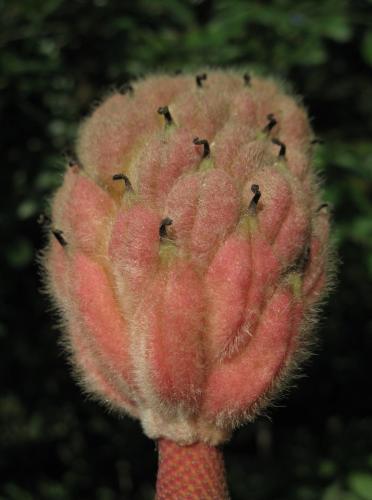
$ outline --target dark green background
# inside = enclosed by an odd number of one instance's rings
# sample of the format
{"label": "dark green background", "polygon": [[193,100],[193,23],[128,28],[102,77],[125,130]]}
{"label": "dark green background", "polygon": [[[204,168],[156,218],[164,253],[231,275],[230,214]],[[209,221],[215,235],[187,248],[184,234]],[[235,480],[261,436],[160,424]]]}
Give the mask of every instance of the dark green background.
{"label": "dark green background", "polygon": [[326,308],[319,332],[319,346],[296,390],[266,417],[236,432],[225,452],[232,496],[237,500],[372,500],[371,324],[372,226],[372,84],[372,2],[332,0],[217,1],[156,0],[120,1],[0,0],[1,179],[0,188],[1,218],[0,341],[1,345],[0,440],[0,500],[152,499],[156,467],[155,445],[143,435],[137,422],[108,415],[102,407],[84,399],[73,381],[58,342],[59,335],[47,301],[38,293],[39,283],[34,255],[44,242],[35,218],[45,207],[47,198],[60,182],[63,165],[63,150],[72,144],[78,121],[107,89],[153,69],[173,70],[184,67],[245,65],[289,80],[308,106],[317,135],[326,141],[318,149],[316,163],[326,180],[327,199],[334,205],[334,233],[341,262],[337,289]]}

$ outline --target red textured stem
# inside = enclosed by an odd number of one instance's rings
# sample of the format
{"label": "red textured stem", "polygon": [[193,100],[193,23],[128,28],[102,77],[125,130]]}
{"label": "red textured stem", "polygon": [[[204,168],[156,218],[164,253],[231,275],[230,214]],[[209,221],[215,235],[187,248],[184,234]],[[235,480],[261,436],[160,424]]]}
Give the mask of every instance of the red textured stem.
{"label": "red textured stem", "polygon": [[197,443],[189,446],[180,446],[174,442],[166,439],[161,439],[158,441],[159,449],[159,461],[156,488],[156,500],[227,500],[230,498],[228,492],[224,462],[222,453],[218,448],[201,443]]}

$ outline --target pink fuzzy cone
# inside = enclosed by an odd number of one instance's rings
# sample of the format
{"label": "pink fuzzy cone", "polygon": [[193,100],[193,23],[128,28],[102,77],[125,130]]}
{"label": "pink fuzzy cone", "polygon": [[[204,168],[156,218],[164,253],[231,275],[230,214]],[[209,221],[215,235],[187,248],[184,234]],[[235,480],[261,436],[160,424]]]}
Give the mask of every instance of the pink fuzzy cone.
{"label": "pink fuzzy cone", "polygon": [[211,71],[208,75],[152,76],[136,83],[129,93],[112,93],[81,126],[77,144],[78,162],[66,170],[63,183],[52,201],[53,236],[43,258],[50,292],[62,314],[73,361],[85,389],[116,409],[139,419],[146,434],[152,438],[166,438],[184,446],[200,442],[213,446],[227,440],[235,427],[254,418],[279,390],[303,356],[315,308],[323,296],[329,276],[328,211],[323,208],[317,181],[311,167],[314,137],[305,110],[275,82],[230,71]]}

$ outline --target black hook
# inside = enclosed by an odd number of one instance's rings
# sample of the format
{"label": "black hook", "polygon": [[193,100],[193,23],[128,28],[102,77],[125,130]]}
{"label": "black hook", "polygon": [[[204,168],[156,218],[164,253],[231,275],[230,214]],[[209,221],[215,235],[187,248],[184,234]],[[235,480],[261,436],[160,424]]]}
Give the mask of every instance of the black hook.
{"label": "black hook", "polygon": [[203,81],[207,80],[207,74],[205,73],[201,74],[196,75],[196,81],[197,87],[201,88],[203,85]]}
{"label": "black hook", "polygon": [[52,233],[56,239],[60,244],[63,248],[64,247],[67,245],[67,241],[65,239],[63,235],[63,231],[61,230],[55,229],[51,231],[53,232]]}
{"label": "black hook", "polygon": [[268,124],[267,122],[267,124],[262,130],[263,133],[269,134],[270,132],[277,123],[277,121],[274,115],[274,114],[271,113],[267,115]]}
{"label": "black hook", "polygon": [[171,125],[173,122],[173,120],[170,112],[168,106],[158,107],[158,112],[159,114],[164,116],[166,124],[167,125]]}
{"label": "black hook", "polygon": [[197,137],[196,136],[193,140],[193,144],[198,145],[203,145],[204,147],[203,154],[203,158],[208,157],[210,154],[210,149],[209,142],[205,139],[200,139]]}
{"label": "black hook", "polygon": [[248,211],[252,214],[255,214],[256,212],[258,202],[261,196],[261,193],[259,189],[259,185],[258,184],[254,184],[251,186],[251,190],[254,194],[254,195],[248,207]]}
{"label": "black hook", "polygon": [[278,139],[277,138],[273,138],[272,141],[273,144],[280,146],[279,152],[278,156],[280,157],[278,158],[284,158],[286,154],[286,145]]}
{"label": "black hook", "polygon": [[171,225],[174,222],[169,217],[165,217],[167,218],[162,219],[159,229],[159,233],[160,239],[167,238],[167,226]]}
{"label": "black hook", "polygon": [[115,181],[120,180],[124,180],[125,185],[126,189],[133,192],[133,188],[129,179],[125,174],[120,173],[118,174],[113,175],[112,179]]}
{"label": "black hook", "polygon": [[316,213],[318,213],[322,211],[324,209],[328,210],[326,211],[328,212],[330,208],[330,207],[329,203],[325,203],[327,202],[323,203],[316,209]]}

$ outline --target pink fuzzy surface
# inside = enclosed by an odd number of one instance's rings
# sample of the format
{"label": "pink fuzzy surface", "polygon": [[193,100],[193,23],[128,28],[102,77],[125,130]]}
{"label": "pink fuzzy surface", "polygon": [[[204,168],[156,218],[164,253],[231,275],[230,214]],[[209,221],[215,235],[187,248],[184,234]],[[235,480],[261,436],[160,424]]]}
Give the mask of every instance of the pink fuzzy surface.
{"label": "pink fuzzy surface", "polygon": [[[224,440],[234,427],[254,417],[286,379],[303,352],[314,310],[326,287],[329,256],[327,210],[316,210],[322,201],[312,167],[312,133],[305,110],[273,81],[253,77],[249,86],[238,72],[211,71],[200,88],[192,76],[153,76],[135,84],[133,94],[111,94],[81,126],[77,146],[80,164],[66,170],[64,182],[52,201],[53,227],[63,232],[66,246],[52,239],[44,259],[49,289],[63,316],[66,341],[84,387],[118,410],[139,418],[148,436],[170,438],[186,444],[201,441],[214,444]],[[172,124],[158,113],[159,106],[169,106]],[[193,144],[195,136],[209,141],[210,154],[206,156],[203,144]],[[253,186],[258,185],[262,197],[252,205]],[[286,145],[285,155],[279,156],[279,145],[272,142],[275,137]],[[269,130],[265,129],[271,112],[278,122]],[[166,217],[172,220],[160,236],[160,227]],[[112,178],[123,173],[131,184]]]}

